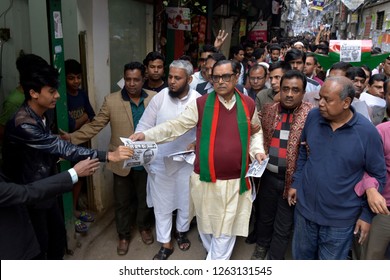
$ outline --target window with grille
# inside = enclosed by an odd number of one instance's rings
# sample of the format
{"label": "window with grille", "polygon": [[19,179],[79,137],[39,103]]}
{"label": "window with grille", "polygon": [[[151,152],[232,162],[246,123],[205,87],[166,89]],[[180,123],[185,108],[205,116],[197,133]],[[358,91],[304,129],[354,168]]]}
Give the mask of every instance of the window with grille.
{"label": "window with grille", "polygon": [[376,30],[382,30],[384,19],[384,11],[379,11],[381,12],[377,12]]}

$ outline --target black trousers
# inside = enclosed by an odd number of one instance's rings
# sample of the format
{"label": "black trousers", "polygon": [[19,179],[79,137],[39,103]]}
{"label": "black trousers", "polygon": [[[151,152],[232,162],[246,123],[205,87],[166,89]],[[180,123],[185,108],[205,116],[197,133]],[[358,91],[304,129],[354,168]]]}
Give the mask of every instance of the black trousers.
{"label": "black trousers", "polygon": [[124,177],[114,174],[114,184],[115,214],[115,218],[118,235],[120,239],[130,239],[130,228],[132,224],[136,223],[140,231],[152,228],[153,218],[153,209],[147,206],[146,197],[147,171],[143,170],[137,170],[131,169],[130,173]]}
{"label": "black trousers", "polygon": [[30,219],[34,228],[35,233],[39,243],[41,252],[35,259],[62,260],[65,252],[66,238],[66,233],[64,221],[61,210],[57,201],[54,201],[51,207],[47,208],[37,209],[39,208],[29,208]]}
{"label": "black trousers", "polygon": [[258,193],[256,209],[257,209],[256,224],[257,244],[268,249],[268,259],[277,259],[281,260],[285,258],[285,254],[287,250],[292,229],[294,208],[288,205],[287,199],[283,199],[283,194],[285,185],[285,181],[284,177],[266,170],[265,171],[261,179],[260,189]]}

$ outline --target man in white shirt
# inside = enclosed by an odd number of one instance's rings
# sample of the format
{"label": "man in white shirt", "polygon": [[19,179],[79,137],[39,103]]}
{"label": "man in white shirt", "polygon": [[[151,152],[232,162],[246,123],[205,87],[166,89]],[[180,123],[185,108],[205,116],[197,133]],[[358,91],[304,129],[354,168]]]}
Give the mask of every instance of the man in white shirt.
{"label": "man in white shirt", "polygon": [[198,85],[209,82],[208,81],[207,76],[206,61],[208,56],[212,54],[217,52],[217,49],[213,46],[209,44],[205,44],[207,45],[204,45],[200,54],[200,58],[198,59],[199,71],[194,73],[192,76],[192,80],[190,84],[190,87],[195,90],[197,90]]}
{"label": "man in white shirt", "polygon": [[[169,156],[170,154],[187,150],[187,147],[195,141],[196,130],[192,129],[172,142],[158,145],[158,153],[155,160],[149,164],[144,165],[148,173],[147,186],[147,202],[149,207],[154,207],[154,211],[156,223],[156,233],[157,239],[162,245],[160,249],[153,259],[156,260],[166,260],[173,252],[173,245],[171,241],[172,221],[172,212],[177,210],[176,221],[176,229],[175,236],[180,250],[186,251],[190,248],[191,244],[186,235],[190,225],[189,181],[190,175],[193,170],[193,165],[183,161],[173,161]],[[138,124],[136,131],[141,132],[150,129],[163,122],[176,118],[187,106],[201,95],[189,86],[192,79],[193,68],[191,63],[183,60],[174,60],[169,67],[168,83],[168,87],[159,92],[150,102]]]}

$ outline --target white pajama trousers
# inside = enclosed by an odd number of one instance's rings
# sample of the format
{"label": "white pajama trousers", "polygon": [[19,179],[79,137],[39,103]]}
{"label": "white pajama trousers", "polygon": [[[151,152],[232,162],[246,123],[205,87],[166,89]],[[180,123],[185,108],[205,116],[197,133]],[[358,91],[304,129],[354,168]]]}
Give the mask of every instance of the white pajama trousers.
{"label": "white pajama trousers", "polygon": [[219,237],[215,237],[211,234],[206,234],[199,232],[202,242],[204,247],[208,252],[206,260],[229,260],[232,254],[236,240],[236,236],[227,236],[222,234]]}
{"label": "white pajama trousers", "polygon": [[[167,243],[171,241],[171,237],[172,225],[173,218],[172,213],[157,213],[155,211],[156,234],[157,241],[161,243]],[[190,222],[188,218],[188,211],[183,212],[183,210],[177,209],[176,222],[176,230],[180,232],[186,232],[189,230]]]}

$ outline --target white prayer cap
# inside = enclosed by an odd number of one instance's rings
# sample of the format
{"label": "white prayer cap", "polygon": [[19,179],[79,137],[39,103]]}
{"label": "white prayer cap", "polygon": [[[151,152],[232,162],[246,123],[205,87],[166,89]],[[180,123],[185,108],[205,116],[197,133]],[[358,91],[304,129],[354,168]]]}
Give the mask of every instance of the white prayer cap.
{"label": "white prayer cap", "polygon": [[260,62],[257,64],[265,66],[268,70],[269,67],[269,64],[265,62]]}
{"label": "white prayer cap", "polygon": [[302,42],[298,41],[299,42],[294,43],[294,47],[299,45],[303,47],[304,47],[304,44]]}

